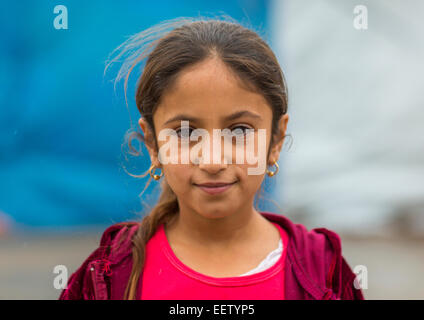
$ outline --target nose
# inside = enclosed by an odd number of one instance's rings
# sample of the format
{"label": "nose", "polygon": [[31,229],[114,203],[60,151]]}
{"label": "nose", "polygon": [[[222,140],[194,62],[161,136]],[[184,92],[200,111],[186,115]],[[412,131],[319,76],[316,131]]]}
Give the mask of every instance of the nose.
{"label": "nose", "polygon": [[199,161],[199,169],[203,170],[212,175],[216,175],[217,174],[221,171],[225,170],[227,168],[227,164],[222,161],[220,162],[222,163],[214,164],[211,160],[210,163],[205,163],[201,158]]}
{"label": "nose", "polygon": [[[210,174],[215,175],[224,170],[228,167],[228,163],[232,163],[225,158],[230,155],[225,155],[224,144],[220,135],[215,137],[212,133],[210,136],[209,145],[206,142],[203,146],[200,153],[200,157],[198,160],[199,169],[200,169]],[[222,156],[218,157],[218,161],[214,160],[214,154],[216,158],[219,151]]]}

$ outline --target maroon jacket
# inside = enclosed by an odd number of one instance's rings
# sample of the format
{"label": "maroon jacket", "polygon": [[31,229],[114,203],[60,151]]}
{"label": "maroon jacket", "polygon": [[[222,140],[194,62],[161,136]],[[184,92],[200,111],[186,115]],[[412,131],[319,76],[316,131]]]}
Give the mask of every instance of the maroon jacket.
{"label": "maroon jacket", "polygon": [[[277,223],[288,233],[289,239],[287,250],[285,270],[285,299],[290,300],[334,300],[338,299],[363,300],[363,295],[360,289],[355,289],[354,284],[355,275],[341,254],[341,238],[335,233],[324,228],[319,228],[308,231],[302,224],[295,224],[285,217],[274,213],[262,212],[260,213],[269,220]],[[128,222],[115,224],[106,229],[101,238],[100,245],[69,278],[67,289],[62,290],[59,299],[64,300],[75,299],[122,300],[132,267],[132,252],[130,239],[139,226],[139,222]],[[142,279],[142,273],[137,287],[140,288]]]}

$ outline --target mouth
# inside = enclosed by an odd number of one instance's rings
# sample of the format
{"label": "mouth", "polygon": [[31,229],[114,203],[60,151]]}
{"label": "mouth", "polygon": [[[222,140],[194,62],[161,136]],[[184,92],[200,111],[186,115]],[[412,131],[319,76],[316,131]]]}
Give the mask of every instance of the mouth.
{"label": "mouth", "polygon": [[198,187],[205,192],[211,195],[221,194],[231,188],[238,181],[233,181],[235,182],[211,182],[199,184],[193,184],[197,187]]}

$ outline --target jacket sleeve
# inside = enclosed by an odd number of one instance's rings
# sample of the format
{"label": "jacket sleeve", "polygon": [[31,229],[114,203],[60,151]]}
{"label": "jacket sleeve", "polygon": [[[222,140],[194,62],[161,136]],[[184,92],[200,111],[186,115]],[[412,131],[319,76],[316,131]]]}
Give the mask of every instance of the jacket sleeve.
{"label": "jacket sleeve", "polygon": [[92,274],[92,262],[105,258],[109,251],[111,245],[117,233],[128,225],[127,223],[118,223],[107,228],[103,233],[100,242],[100,246],[90,254],[90,255],[74,273],[69,277],[66,289],[63,289],[59,297],[59,300],[90,300],[95,299],[95,290]]}
{"label": "jacket sleeve", "polygon": [[83,263],[70,277],[67,284],[67,288],[63,289],[59,297],[59,300],[90,300],[94,299],[94,291],[93,282],[91,281],[90,266],[91,261],[96,259],[102,255],[103,249],[102,247],[98,247]]}
{"label": "jacket sleeve", "polygon": [[351,268],[342,256],[341,274],[342,284],[341,296],[341,300],[365,300],[361,289],[358,284],[356,280],[356,274],[352,272]]}
{"label": "jacket sleeve", "polygon": [[332,231],[324,228],[314,229],[321,233],[325,234],[328,240],[326,243],[326,264],[327,266],[326,287],[335,293],[336,298],[342,300],[364,300],[362,292],[357,284],[355,288],[356,279],[356,275],[352,270],[342,254],[342,244],[339,235]]}

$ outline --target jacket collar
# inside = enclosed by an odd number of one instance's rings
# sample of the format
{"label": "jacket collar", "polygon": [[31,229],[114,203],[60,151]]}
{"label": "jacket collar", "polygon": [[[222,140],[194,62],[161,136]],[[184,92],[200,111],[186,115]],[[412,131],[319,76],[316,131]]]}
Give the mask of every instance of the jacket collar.
{"label": "jacket collar", "polygon": [[[302,291],[301,288],[305,290],[315,299],[321,299],[332,293],[331,290],[333,274],[339,266],[341,259],[341,246],[339,236],[335,233],[324,228],[314,229],[309,231],[301,224],[295,224],[283,215],[269,212],[259,212],[270,221],[277,223],[287,232],[289,240],[287,248],[286,283],[301,284],[297,291],[298,292]],[[140,222],[131,222],[113,225],[106,230],[102,237],[101,243],[111,243],[111,249],[108,259],[112,265],[118,265],[132,254],[132,245],[131,238],[140,226]],[[288,300],[292,291],[286,291]],[[332,272],[327,274],[328,269]],[[294,286],[289,285],[291,289]]]}

